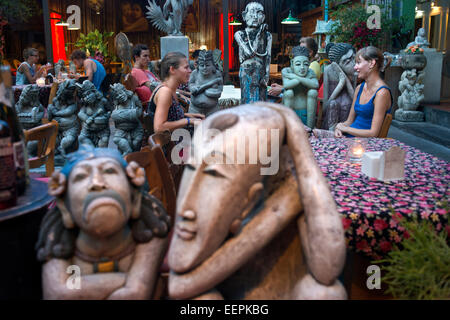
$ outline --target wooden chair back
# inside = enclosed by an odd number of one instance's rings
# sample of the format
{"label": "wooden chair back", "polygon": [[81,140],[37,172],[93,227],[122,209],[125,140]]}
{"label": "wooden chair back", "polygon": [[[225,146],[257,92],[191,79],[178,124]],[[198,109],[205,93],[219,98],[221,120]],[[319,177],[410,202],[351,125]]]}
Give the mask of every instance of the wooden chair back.
{"label": "wooden chair back", "polygon": [[124,157],[127,162],[134,161],[144,168],[149,188],[149,193],[159,199],[163,204],[171,218],[174,222],[176,206],[176,191],[174,182],[170,173],[168,165],[161,147],[158,146],[153,148],[148,147],[144,147],[141,151],[128,154]]}
{"label": "wooden chair back", "polygon": [[46,168],[46,176],[50,177],[54,170],[54,160],[56,141],[58,130],[58,123],[54,120],[50,122],[28,130],[24,130],[25,140],[25,144],[31,141],[37,141],[37,153],[36,157],[29,158],[28,160],[30,168],[37,168],[45,164]]}
{"label": "wooden chair back", "polygon": [[58,89],[59,83],[55,81],[54,83],[53,81],[50,91],[49,96],[48,105],[52,104],[53,100],[56,95]]}
{"label": "wooden chair back", "polygon": [[392,121],[392,114],[388,113],[387,113],[382,124],[382,126],[379,133],[377,137],[380,138],[386,138]]}

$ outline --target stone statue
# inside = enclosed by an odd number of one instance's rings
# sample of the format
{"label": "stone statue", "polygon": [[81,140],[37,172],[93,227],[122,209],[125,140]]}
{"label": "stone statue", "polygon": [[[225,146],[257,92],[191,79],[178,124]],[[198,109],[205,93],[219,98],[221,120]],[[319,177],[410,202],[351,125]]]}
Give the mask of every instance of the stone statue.
{"label": "stone statue", "polygon": [[283,104],[288,107],[294,110],[301,119],[303,123],[312,129],[315,124],[315,118],[317,106],[317,100],[319,84],[316,76],[313,70],[309,69],[309,50],[305,47],[297,46],[292,49],[293,58],[292,58],[290,68],[284,68],[282,71],[283,87],[285,88],[285,92],[283,96]]}
{"label": "stone statue", "polygon": [[423,121],[423,112],[417,111],[418,106],[424,99],[424,86],[423,81],[425,74],[424,70],[417,72],[417,69],[407,69],[402,73],[401,79],[399,83],[399,87],[400,95],[398,99],[398,103],[399,109],[396,110],[395,115],[395,119],[402,121]]}
{"label": "stone statue", "polygon": [[63,163],[66,155],[76,150],[78,137],[80,130],[80,126],[77,115],[78,113],[78,107],[75,100],[76,80],[70,79],[72,80],[67,80],[59,84],[56,95],[52,102],[48,107],[48,121],[56,120],[59,124],[58,133],[56,144],[56,154],[55,158],[60,160],[56,162]]}
{"label": "stone statue", "polygon": [[416,38],[415,36],[415,41],[408,44],[407,47],[407,48],[417,45],[422,48],[428,48],[430,45],[431,44],[427,41],[425,29],[424,28],[420,28],[418,31]]}
{"label": "stone statue", "polygon": [[[38,260],[43,261],[42,279],[44,299],[151,299],[159,269],[167,247],[167,236],[170,225],[170,219],[160,202],[152,196],[142,193],[141,188],[145,181],[145,171],[134,162],[127,163],[115,149],[96,149],[83,145],[77,152],[69,155],[67,165],[52,175],[49,185],[49,194],[56,197],[56,207],[48,212],[43,219],[36,248]],[[81,277],[72,280],[74,272]]]}
{"label": "stone statue", "polygon": [[66,69],[64,60],[60,59],[55,65],[54,67],[55,77],[56,78],[58,79],[60,74],[64,72],[67,72],[67,69]]}
{"label": "stone statue", "polygon": [[40,125],[45,112],[44,108],[39,100],[39,87],[36,85],[27,85],[22,91],[18,101],[15,106],[19,121],[22,125],[23,129],[27,130],[35,127]]}
{"label": "stone statue", "polygon": [[[148,6],[146,6],[148,10],[147,14],[147,18],[150,19],[154,27],[170,35],[175,36],[183,36],[181,30],[181,26],[183,21],[187,14],[188,8],[193,2],[193,0],[166,0],[162,10],[159,5],[154,2],[154,0],[148,0]],[[169,6],[171,7],[171,11],[169,11]]]}
{"label": "stone statue", "polygon": [[223,73],[223,62],[221,58],[222,54],[222,51],[219,49],[214,49],[212,55],[213,53],[213,56],[214,62],[220,72]]}
{"label": "stone statue", "polygon": [[[20,122],[24,130],[28,130],[41,125],[43,116],[45,112],[44,108],[39,100],[39,87],[36,85],[27,85],[22,91],[18,101],[15,105],[17,115]],[[37,152],[38,142],[36,141],[30,141],[27,145],[28,156],[35,156]]]}
{"label": "stone statue", "polygon": [[354,68],[355,64],[355,50],[350,44],[342,43],[330,44],[327,47],[327,54],[332,64],[325,67],[324,74],[323,115],[322,129],[333,130],[336,124],[347,120],[353,101],[356,80]]}
{"label": "stone statue", "polygon": [[189,108],[189,113],[200,113],[208,116],[219,110],[218,101],[223,89],[223,78],[222,74],[218,69],[213,58],[213,52],[202,50],[199,55],[197,63],[197,69],[192,72],[189,82],[189,89],[191,93],[191,102]]}
{"label": "stone statue", "polygon": [[[200,124],[203,130],[211,130],[211,135],[196,129],[193,142],[197,153],[189,157],[182,179],[177,199],[177,209],[176,222],[168,256],[169,270],[169,297],[176,299],[346,299],[345,289],[337,279],[344,266],[346,249],[343,226],[328,185],[315,161],[306,132],[295,113],[282,105],[259,102],[217,112]],[[260,143],[245,143],[250,139],[259,139]],[[249,147],[236,148],[238,141]]]}
{"label": "stone statue", "polygon": [[143,128],[140,119],[142,115],[142,106],[140,100],[133,92],[128,90],[120,83],[115,84],[110,86],[111,90],[110,95],[114,108],[111,117],[114,121],[115,127],[115,131],[113,139],[114,143],[118,146],[119,151],[124,155],[140,150],[143,136]]}
{"label": "stone statue", "polygon": [[267,100],[267,85],[269,81],[270,64],[271,58],[272,37],[271,33],[267,31],[268,25],[263,23],[265,19],[264,8],[260,3],[254,2],[249,2],[242,15],[246,23],[246,29],[235,32],[235,38],[239,46],[239,53],[240,69],[239,73],[241,93],[241,103],[243,104],[258,101],[263,101]]}
{"label": "stone statue", "polygon": [[110,133],[109,120],[111,113],[107,108],[108,102],[103,96],[101,92],[96,89],[93,83],[88,80],[85,80],[82,85],[78,84],[79,89],[78,93],[82,102],[82,106],[78,114],[78,118],[81,120],[82,128],[79,138],[79,144],[86,144],[97,147],[106,148],[108,145]]}

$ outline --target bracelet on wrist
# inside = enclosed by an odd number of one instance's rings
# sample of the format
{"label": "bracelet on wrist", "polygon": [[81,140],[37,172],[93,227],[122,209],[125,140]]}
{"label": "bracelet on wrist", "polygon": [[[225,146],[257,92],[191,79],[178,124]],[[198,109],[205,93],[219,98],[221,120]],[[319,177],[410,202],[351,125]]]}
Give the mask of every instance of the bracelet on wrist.
{"label": "bracelet on wrist", "polygon": [[189,127],[190,123],[190,118],[188,116],[187,120],[187,124]]}

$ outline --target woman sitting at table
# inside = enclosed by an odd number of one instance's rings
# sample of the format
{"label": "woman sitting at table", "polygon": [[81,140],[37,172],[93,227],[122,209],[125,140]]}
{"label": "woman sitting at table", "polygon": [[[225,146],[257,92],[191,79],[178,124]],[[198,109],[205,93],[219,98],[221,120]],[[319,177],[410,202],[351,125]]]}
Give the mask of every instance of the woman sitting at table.
{"label": "woman sitting at table", "polygon": [[201,114],[193,114],[185,113],[177,98],[176,91],[180,84],[186,84],[189,80],[191,72],[186,56],[178,52],[170,52],[166,54],[161,63],[161,78],[163,82],[154,91],[151,98],[149,106],[150,117],[154,113],[153,127],[155,132],[168,130],[170,131],[190,125],[199,123],[205,116]]}
{"label": "woman sitting at table", "polygon": [[16,78],[16,85],[35,84],[37,79],[40,78],[49,66],[47,65],[40,67],[36,72],[36,64],[39,60],[39,53],[37,49],[33,48],[27,48],[23,50],[23,54],[25,61],[21,63],[17,71]]}
{"label": "woman sitting at table", "polygon": [[334,137],[338,138],[345,137],[377,137],[382,126],[386,113],[390,112],[393,101],[392,95],[390,90],[380,76],[390,62],[384,65],[384,59],[383,55],[379,49],[373,46],[369,46],[359,50],[356,55],[356,63],[354,68],[358,74],[358,78],[364,81],[356,88],[351,109],[348,117],[346,121],[336,125],[334,132],[325,130],[313,129],[314,136],[321,138]]}

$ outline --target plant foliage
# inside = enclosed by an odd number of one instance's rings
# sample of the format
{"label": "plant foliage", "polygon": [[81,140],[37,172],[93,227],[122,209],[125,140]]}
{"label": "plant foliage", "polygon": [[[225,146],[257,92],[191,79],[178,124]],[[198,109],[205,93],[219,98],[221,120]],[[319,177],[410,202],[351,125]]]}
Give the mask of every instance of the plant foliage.
{"label": "plant foliage", "polygon": [[[430,222],[426,220],[418,221],[416,218],[410,221],[403,220],[398,222],[405,227],[410,237],[402,241],[401,248],[395,246],[385,259],[374,261],[374,263],[382,263],[381,268],[386,274],[382,279],[388,284],[388,288],[386,292],[392,294],[395,298],[404,299],[450,299],[450,248],[448,242],[449,232],[444,228],[438,233]],[[448,205],[446,205],[447,211],[447,221],[449,221]]]}
{"label": "plant foliage", "polygon": [[0,0],[0,16],[8,20],[12,21],[12,20],[20,22],[27,22],[32,16],[36,15],[40,15],[42,10],[39,6],[37,1],[33,0]]}
{"label": "plant foliage", "polygon": [[106,32],[102,33],[97,30],[90,32],[86,35],[81,32],[79,39],[75,42],[75,47],[82,49],[86,51],[87,55],[98,56],[102,56],[105,58],[111,57],[108,50],[108,45],[109,39],[113,36],[114,32]]}

